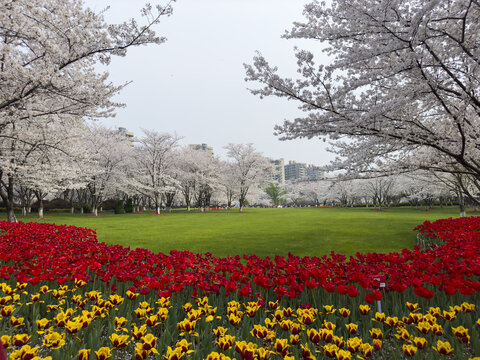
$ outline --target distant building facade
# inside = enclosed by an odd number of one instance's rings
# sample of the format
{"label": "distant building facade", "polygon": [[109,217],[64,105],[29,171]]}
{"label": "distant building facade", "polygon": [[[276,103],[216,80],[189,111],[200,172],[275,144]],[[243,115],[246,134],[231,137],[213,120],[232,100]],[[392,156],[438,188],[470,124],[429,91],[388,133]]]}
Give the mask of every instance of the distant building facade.
{"label": "distant building facade", "polygon": [[317,181],[325,178],[325,174],[321,167],[313,165],[308,165],[306,169],[307,177],[307,179],[313,181]]}
{"label": "distant building facade", "polygon": [[126,140],[130,143],[132,142],[134,137],[134,133],[129,131],[124,127],[119,127],[118,129],[118,133]]}
{"label": "distant building facade", "polygon": [[324,172],[321,167],[313,165],[308,165],[305,163],[301,163],[294,161],[289,161],[289,163],[284,166],[285,180],[303,180],[316,181],[320,180],[324,178]]}
{"label": "distant building facade", "polygon": [[203,144],[189,144],[189,147],[194,150],[205,151],[207,151],[213,154],[213,147],[208,146],[206,143],[201,143]]}
{"label": "distant building facade", "polygon": [[275,180],[280,184],[285,184],[285,179],[286,181],[285,174],[284,158],[279,159],[275,160],[277,159],[268,158],[269,161],[272,166],[273,178]]}
{"label": "distant building facade", "polygon": [[307,165],[304,163],[299,163],[295,161],[289,161],[289,163],[284,166],[285,170],[285,180],[295,180],[306,179],[307,175],[306,168],[307,170]]}

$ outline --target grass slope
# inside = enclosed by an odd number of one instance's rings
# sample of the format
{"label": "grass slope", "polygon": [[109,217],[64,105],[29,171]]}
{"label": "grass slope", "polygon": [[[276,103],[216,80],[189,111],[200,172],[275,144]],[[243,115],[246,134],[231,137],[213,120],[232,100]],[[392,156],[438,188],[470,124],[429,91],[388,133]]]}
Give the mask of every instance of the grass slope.
{"label": "grass slope", "polygon": [[177,211],[159,216],[148,214],[127,214],[123,215],[103,214],[96,218],[88,215],[48,213],[45,220],[37,220],[33,214],[25,218],[19,217],[19,221],[43,221],[91,228],[97,231],[99,240],[112,244],[120,244],[124,246],[147,248],[155,252],[168,253],[171,249],[186,250],[202,253],[210,252],[217,256],[223,256],[239,254],[255,254],[262,256],[285,255],[289,252],[301,256],[319,256],[327,254],[331,251],[348,255],[358,252],[391,252],[413,247],[415,243],[416,233],[412,229],[426,220],[432,221],[440,218],[457,217],[458,208],[434,209],[428,212],[407,208],[395,208],[380,212],[364,208],[305,208],[259,209],[250,208],[244,213],[240,213],[236,210],[213,210],[206,213]]}

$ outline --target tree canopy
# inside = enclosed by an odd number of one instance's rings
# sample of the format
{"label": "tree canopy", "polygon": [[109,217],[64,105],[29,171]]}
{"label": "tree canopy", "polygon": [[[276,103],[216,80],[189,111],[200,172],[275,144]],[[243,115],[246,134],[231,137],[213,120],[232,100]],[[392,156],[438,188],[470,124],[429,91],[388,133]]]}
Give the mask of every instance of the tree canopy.
{"label": "tree canopy", "polygon": [[[250,91],[261,96],[276,96],[296,101],[305,113],[304,117],[286,121],[276,127],[276,133],[281,139],[310,138],[319,137],[330,140],[341,159],[336,165],[345,169],[361,173],[391,168],[411,170],[419,168],[463,173],[480,179],[479,149],[480,95],[480,5],[479,1],[461,0],[444,1],[438,0],[333,0],[329,3],[313,1],[304,7],[304,21],[296,22],[283,37],[312,40],[312,51],[296,49],[299,78],[284,78],[259,52],[251,65],[246,65],[246,80],[261,85]],[[322,48],[332,61],[327,64],[316,64],[315,53]]]}

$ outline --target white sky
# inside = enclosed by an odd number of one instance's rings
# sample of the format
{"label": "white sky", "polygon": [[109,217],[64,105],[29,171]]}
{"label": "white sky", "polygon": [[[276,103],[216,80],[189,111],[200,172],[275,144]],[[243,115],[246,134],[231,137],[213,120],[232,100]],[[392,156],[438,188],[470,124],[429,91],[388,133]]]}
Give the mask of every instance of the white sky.
{"label": "white sky", "polygon": [[[214,153],[224,157],[225,151],[222,147],[230,143],[253,143],[256,149],[266,156],[320,165],[327,164],[334,156],[325,150],[326,146],[321,140],[310,140],[280,141],[273,134],[274,125],[302,115],[294,103],[284,99],[270,98],[262,100],[248,91],[247,87],[254,87],[255,83],[246,83],[243,63],[251,63],[257,49],[273,64],[278,66],[281,73],[295,77],[296,71],[293,49],[295,45],[311,48],[319,44],[280,39],[286,29],[290,29],[292,22],[303,20],[302,9],[307,0],[177,0],[172,17],[164,18],[156,28],[157,33],[168,38],[166,44],[130,49],[126,57],[114,59],[108,69],[111,81],[117,84],[133,81],[115,100],[126,104],[126,108],[118,109],[116,118],[103,122],[110,127],[123,126],[141,136],[141,128],[152,129],[162,132],[176,133],[183,138],[181,144],[204,143],[214,147]],[[108,22],[120,22],[134,16],[141,23],[140,11],[144,1],[136,0],[85,0],[87,6],[98,11],[110,6],[105,16]]]}

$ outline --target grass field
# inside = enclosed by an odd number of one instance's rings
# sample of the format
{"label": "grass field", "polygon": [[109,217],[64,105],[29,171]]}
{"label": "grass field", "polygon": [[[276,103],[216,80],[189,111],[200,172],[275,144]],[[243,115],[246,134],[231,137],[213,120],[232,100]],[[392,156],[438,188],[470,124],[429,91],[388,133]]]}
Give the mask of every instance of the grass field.
{"label": "grass field", "polygon": [[202,253],[210,252],[217,256],[223,256],[239,254],[255,254],[262,256],[285,255],[289,252],[301,256],[319,256],[327,254],[331,251],[348,255],[358,252],[389,252],[414,247],[416,234],[412,229],[425,221],[458,216],[458,207],[438,208],[427,212],[410,208],[394,208],[379,212],[368,208],[303,208],[261,209],[249,208],[245,213],[240,213],[236,210],[212,210],[206,213],[178,211],[158,216],[147,214],[127,214],[123,215],[103,214],[96,218],[88,215],[55,213],[47,213],[45,220],[37,220],[33,214],[25,218],[19,217],[19,221],[43,221],[91,228],[97,231],[99,240],[112,244],[120,244],[124,246],[147,248],[155,252],[168,253],[171,249],[186,250]]}

